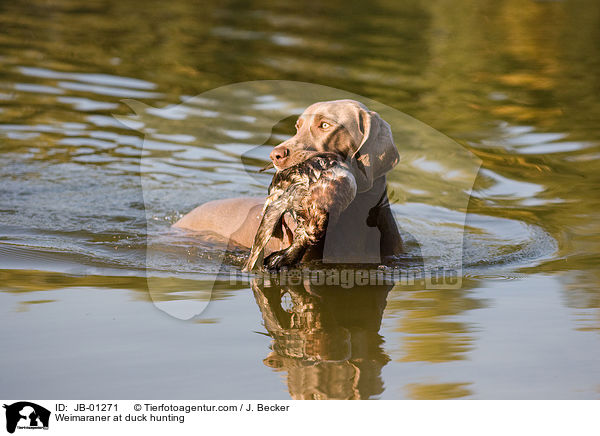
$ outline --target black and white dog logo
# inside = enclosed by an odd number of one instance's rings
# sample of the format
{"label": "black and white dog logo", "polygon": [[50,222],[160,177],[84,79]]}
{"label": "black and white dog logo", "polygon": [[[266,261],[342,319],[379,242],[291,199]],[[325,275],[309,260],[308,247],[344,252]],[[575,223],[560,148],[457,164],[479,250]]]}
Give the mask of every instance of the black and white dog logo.
{"label": "black and white dog logo", "polygon": [[51,412],[43,407],[31,402],[22,401],[7,405],[2,406],[6,409],[6,428],[9,433],[13,433],[17,428],[22,429],[48,429]]}

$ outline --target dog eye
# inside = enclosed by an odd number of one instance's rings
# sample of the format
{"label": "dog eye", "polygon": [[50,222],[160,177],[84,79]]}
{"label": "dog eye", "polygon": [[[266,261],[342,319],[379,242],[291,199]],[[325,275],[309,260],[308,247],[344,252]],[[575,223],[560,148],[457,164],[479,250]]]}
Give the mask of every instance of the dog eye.
{"label": "dog eye", "polygon": [[324,121],[320,123],[319,127],[323,129],[326,129],[331,126],[331,124],[327,122]]}

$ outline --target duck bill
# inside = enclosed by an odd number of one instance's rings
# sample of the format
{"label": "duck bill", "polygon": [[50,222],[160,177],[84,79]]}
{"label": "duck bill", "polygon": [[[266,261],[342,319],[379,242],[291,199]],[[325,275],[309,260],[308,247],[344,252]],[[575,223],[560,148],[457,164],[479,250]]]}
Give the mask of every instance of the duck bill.
{"label": "duck bill", "polygon": [[272,161],[265,166],[259,170],[259,172],[263,172],[272,168],[274,168],[274,165]]}

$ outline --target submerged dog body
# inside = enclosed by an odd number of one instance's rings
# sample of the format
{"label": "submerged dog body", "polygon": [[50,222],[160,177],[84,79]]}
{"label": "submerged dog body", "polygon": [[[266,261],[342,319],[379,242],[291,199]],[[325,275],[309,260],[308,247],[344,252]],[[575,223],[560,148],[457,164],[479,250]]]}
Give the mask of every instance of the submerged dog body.
{"label": "submerged dog body", "polygon": [[292,241],[289,247],[272,253],[264,260],[265,269],[275,270],[285,267],[291,267],[300,261],[309,248],[318,246],[322,242],[329,224],[335,223],[341,214],[355,198],[357,190],[356,181],[339,154],[328,152],[314,152],[300,151],[294,155],[294,160],[300,162],[281,170],[277,170],[269,188],[269,194],[265,203],[261,220],[253,243],[250,255],[243,269],[248,270],[254,269],[266,245],[273,234],[281,229],[284,214],[289,213],[296,224]]}

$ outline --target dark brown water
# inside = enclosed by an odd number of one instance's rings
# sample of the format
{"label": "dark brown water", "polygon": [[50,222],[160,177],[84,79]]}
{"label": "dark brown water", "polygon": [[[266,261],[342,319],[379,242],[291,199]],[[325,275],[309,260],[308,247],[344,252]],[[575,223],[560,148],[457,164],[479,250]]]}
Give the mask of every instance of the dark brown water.
{"label": "dark brown water", "polygon": [[[427,1],[359,3],[317,3],[301,8],[269,2],[58,1],[0,2],[0,339],[4,352],[0,364],[0,391],[4,397],[35,398],[598,398],[600,394],[600,226],[600,75],[600,5],[593,1]],[[410,136],[411,119],[399,115],[393,127],[403,160],[390,179],[395,191],[395,211],[404,230],[431,244],[425,254],[445,266],[453,262],[445,254],[462,250],[462,288],[427,290],[420,286],[355,290],[267,288],[215,280],[216,271],[237,271],[239,258],[222,256],[191,235],[170,230],[170,224],[195,206],[211,199],[264,194],[270,175],[257,175],[272,145],[292,132],[288,121],[274,131],[255,114],[270,111],[290,116],[302,109],[268,87],[256,88],[247,105],[197,98],[218,87],[266,79],[306,82],[339,89],[413,117],[433,129]],[[206,309],[194,321],[181,321],[157,309],[197,304]],[[469,200],[469,180],[455,171],[470,171],[481,162]],[[459,248],[453,229],[460,228],[466,211],[466,234]],[[324,90],[303,97],[323,100],[329,91]],[[137,100],[137,118],[123,99]],[[434,130],[456,141],[443,142]],[[132,123],[128,129],[112,115]]]}

